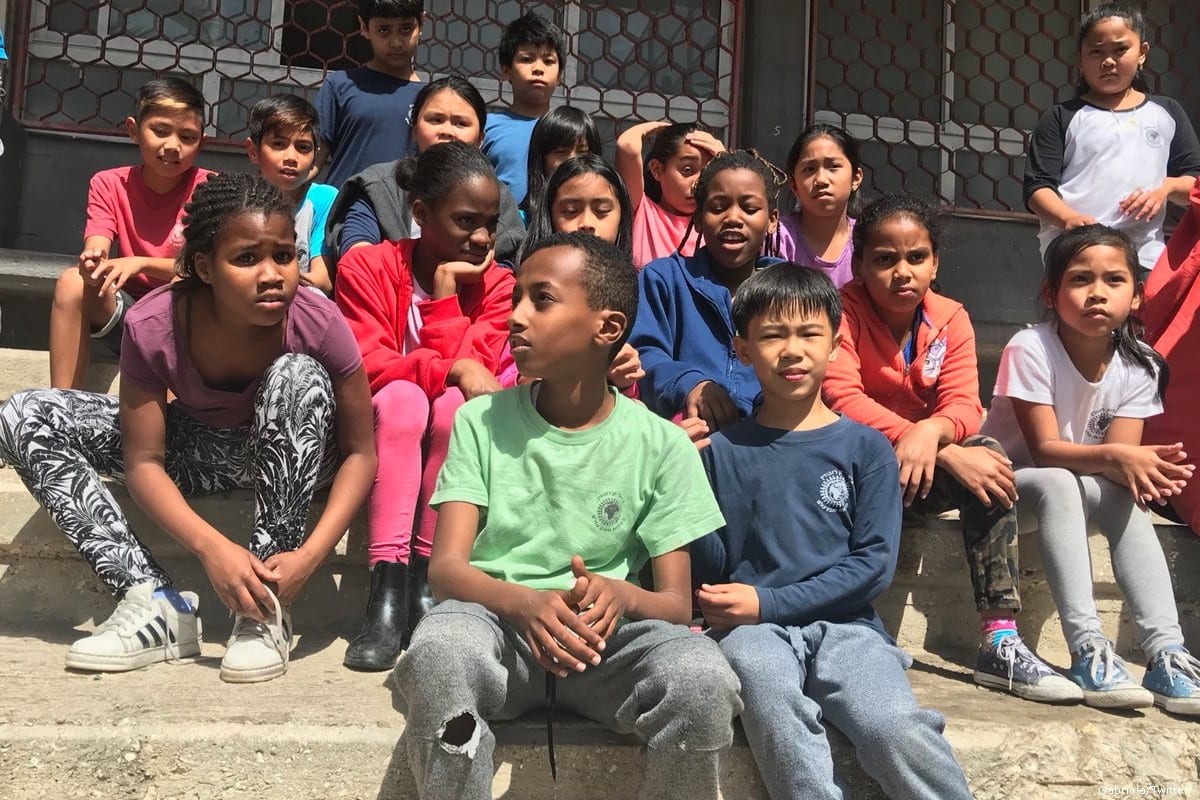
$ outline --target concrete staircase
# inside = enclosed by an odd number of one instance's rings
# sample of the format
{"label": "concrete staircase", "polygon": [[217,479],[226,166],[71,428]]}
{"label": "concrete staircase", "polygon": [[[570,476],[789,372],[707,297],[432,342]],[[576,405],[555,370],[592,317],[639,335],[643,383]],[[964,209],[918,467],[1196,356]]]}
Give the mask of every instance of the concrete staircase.
{"label": "concrete staircase", "polygon": [[[143,800],[162,798],[416,798],[400,738],[404,731],[403,711],[384,674],[357,674],[340,667],[346,641],[359,624],[366,595],[365,529],[360,516],[293,611],[299,641],[286,677],[257,686],[227,686],[215,674],[230,623],[197,564],[143,516],[120,486],[113,487],[136,529],[181,586],[199,590],[207,643],[200,658],[122,675],[91,676],[66,672],[61,665],[66,645],[109,614],[113,603],[9,468],[0,473],[0,687],[0,798],[113,798]],[[1159,712],[1112,714],[1082,707],[1040,706],[974,686],[970,674],[977,629],[960,536],[954,519],[937,519],[906,527],[895,584],[877,603],[883,618],[916,661],[909,675],[919,700],[947,716],[947,733],[978,798],[1091,798],[1106,794],[1200,797],[1200,724]],[[544,720],[535,718],[497,725],[499,747],[493,793],[508,799],[635,797],[641,757],[637,744],[580,719],[557,722],[559,780],[551,781],[546,757]],[[1023,636],[1049,660],[1061,667],[1069,663],[1033,537],[1022,537]],[[1200,542],[1183,527],[1161,524],[1157,530],[1172,569],[1176,595],[1190,647],[1200,652]],[[1135,665],[1141,661],[1103,543],[1093,537],[1092,558],[1099,604],[1107,632]],[[44,352],[0,349],[0,399],[23,387],[48,385]],[[245,491],[194,500],[200,513],[237,540],[250,528],[252,498]],[[740,740],[723,765],[724,798],[765,798],[750,752]],[[851,747],[834,733],[835,756],[857,799],[884,797],[856,762]],[[98,361],[89,372],[89,387],[106,392],[114,387],[115,364]]]}

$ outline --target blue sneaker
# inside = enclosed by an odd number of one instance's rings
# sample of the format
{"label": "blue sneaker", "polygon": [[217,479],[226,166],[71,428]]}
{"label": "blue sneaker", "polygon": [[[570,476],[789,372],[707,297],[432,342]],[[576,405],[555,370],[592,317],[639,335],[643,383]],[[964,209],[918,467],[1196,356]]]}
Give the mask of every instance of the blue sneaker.
{"label": "blue sneaker", "polygon": [[1154,698],[1151,692],[1134,682],[1124,661],[1115,653],[1112,643],[1102,638],[1095,638],[1084,644],[1082,648],[1072,656],[1072,666],[1067,675],[1083,689],[1084,704],[1098,708],[1127,709],[1147,708],[1154,704]]}
{"label": "blue sneaker", "polygon": [[1145,675],[1142,685],[1151,692],[1154,704],[1173,714],[1186,715],[1200,715],[1200,662],[1181,646],[1175,645],[1160,651],[1152,661]]}

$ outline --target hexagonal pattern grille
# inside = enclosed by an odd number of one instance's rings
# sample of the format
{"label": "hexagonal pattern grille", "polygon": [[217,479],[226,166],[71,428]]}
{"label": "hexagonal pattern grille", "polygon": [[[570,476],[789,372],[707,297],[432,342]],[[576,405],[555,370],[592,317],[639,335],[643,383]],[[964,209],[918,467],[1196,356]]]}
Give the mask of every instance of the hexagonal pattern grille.
{"label": "hexagonal pattern grille", "polygon": [[[195,82],[209,101],[208,133],[218,141],[238,142],[244,135],[249,107],[262,96],[279,91],[299,93],[313,100],[326,70],[351,67],[371,57],[365,41],[359,36],[354,4],[349,0],[32,0],[19,5],[17,30],[26,30],[24,57],[15,66],[14,108],[24,123],[39,127],[118,133],[139,86],[153,75],[170,73]],[[733,0],[576,0],[552,3],[543,0],[429,0],[417,65],[423,74],[461,73],[474,81],[490,105],[508,100],[496,53],[504,25],[531,9],[554,19],[570,38],[559,98],[592,113],[610,139],[630,123],[669,116],[676,121],[698,120],[722,133],[730,128],[733,111],[736,11]]]}

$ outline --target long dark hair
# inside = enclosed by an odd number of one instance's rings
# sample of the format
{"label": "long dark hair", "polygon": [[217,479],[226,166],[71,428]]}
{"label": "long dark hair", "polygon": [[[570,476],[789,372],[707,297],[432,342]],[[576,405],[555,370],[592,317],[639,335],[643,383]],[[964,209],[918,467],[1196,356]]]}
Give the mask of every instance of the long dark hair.
{"label": "long dark hair", "polygon": [[582,110],[567,105],[550,110],[535,125],[531,134],[528,153],[528,191],[521,205],[530,215],[543,200],[549,175],[545,169],[545,157],[558,148],[574,147],[581,138],[587,143],[589,153],[600,154],[603,146],[599,131],[592,117]]}
{"label": "long dark hair", "polygon": [[[826,123],[813,123],[802,130],[792,145],[785,162],[785,171],[789,180],[793,179],[796,166],[803,151],[813,141],[823,137],[829,139],[835,143],[849,162],[852,174],[861,169],[861,156],[859,142],[843,129]],[[847,206],[847,213],[852,216],[857,209],[858,189],[852,189]]]}
{"label": "long dark hair", "polygon": [[557,232],[553,229],[552,210],[555,199],[562,186],[571,179],[584,175],[594,174],[608,182],[616,196],[620,217],[616,239],[613,244],[632,259],[632,226],[633,214],[628,192],[619,174],[611,164],[599,155],[590,153],[568,159],[557,167],[546,184],[544,201],[535,206],[529,217],[526,235],[518,257],[518,264],[539,246],[540,242]]}

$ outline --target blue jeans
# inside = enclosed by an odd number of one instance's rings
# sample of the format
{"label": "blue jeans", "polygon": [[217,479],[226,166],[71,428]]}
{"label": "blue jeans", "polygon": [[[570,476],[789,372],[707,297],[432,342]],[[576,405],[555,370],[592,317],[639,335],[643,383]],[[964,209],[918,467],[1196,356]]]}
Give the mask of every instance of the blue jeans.
{"label": "blue jeans", "polygon": [[944,719],[938,712],[918,707],[905,673],[912,659],[865,624],[818,622],[802,627],[761,624],[735,628],[718,642],[740,680],[745,707],[740,717],[760,774],[773,800],[797,798],[839,800],[848,795],[834,773],[832,755],[822,719],[828,720],[849,738],[865,771],[875,779],[890,798],[969,799],[973,797],[947,740],[943,737]]}

